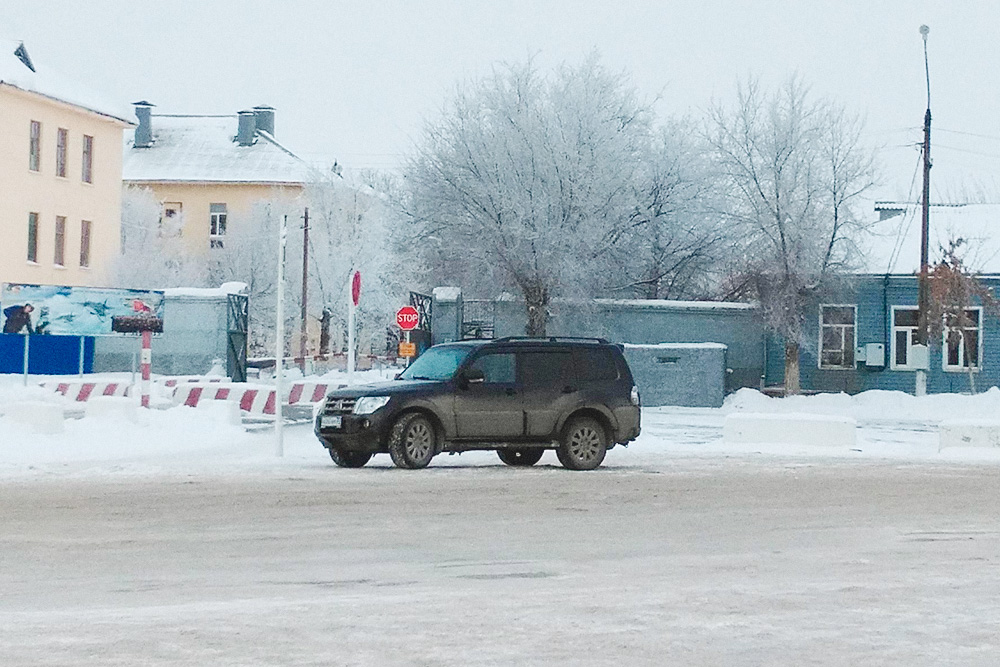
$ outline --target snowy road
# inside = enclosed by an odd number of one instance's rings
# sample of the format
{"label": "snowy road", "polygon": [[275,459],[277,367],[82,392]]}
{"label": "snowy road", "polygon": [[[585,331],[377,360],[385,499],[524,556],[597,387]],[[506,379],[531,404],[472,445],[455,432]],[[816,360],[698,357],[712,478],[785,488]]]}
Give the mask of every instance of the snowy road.
{"label": "snowy road", "polygon": [[5,479],[0,487],[0,664],[7,665],[811,665],[995,665],[1000,654],[1000,518],[996,510],[1000,479],[994,466],[888,461],[838,461],[744,456],[672,457],[631,465],[625,455],[615,465],[588,474],[562,471],[548,452],[539,468],[523,470],[502,467],[484,455],[476,466],[405,471],[380,466],[344,471],[328,465],[291,466],[239,475],[171,474]]}

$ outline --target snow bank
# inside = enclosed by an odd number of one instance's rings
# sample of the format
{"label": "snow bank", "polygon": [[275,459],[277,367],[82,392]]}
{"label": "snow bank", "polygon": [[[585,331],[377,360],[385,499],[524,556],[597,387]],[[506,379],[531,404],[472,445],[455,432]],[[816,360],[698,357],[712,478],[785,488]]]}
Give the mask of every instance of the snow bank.
{"label": "snow bank", "polygon": [[837,447],[846,448],[856,446],[856,421],[848,417],[800,413],[744,413],[734,412],[726,416],[724,427],[724,438],[727,442],[740,444],[753,443],[782,443],[795,445]]}

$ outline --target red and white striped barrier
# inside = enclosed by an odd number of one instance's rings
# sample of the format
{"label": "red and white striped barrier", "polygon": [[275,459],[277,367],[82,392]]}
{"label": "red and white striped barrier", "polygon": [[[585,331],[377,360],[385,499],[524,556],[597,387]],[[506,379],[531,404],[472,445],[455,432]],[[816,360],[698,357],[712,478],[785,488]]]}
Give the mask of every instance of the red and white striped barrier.
{"label": "red and white striped barrier", "polygon": [[317,403],[323,400],[331,386],[327,383],[303,382],[291,383],[288,400],[289,405],[308,403]]}
{"label": "red and white striped barrier", "polygon": [[52,382],[42,383],[43,387],[53,390],[78,402],[84,402],[95,396],[129,396],[131,383],[100,381],[102,382],[68,381],[56,383]]}
{"label": "red and white striped barrier", "polygon": [[242,383],[199,382],[178,384],[173,391],[173,404],[197,407],[201,402],[212,401],[226,401],[237,402],[242,412],[253,414],[276,415],[276,399],[274,387],[267,385],[254,385]]}
{"label": "red and white striped barrier", "polygon": [[169,388],[177,387],[179,384],[194,383],[216,383],[229,382],[229,378],[225,377],[188,376],[175,376],[173,377],[163,377],[156,380],[157,383]]}

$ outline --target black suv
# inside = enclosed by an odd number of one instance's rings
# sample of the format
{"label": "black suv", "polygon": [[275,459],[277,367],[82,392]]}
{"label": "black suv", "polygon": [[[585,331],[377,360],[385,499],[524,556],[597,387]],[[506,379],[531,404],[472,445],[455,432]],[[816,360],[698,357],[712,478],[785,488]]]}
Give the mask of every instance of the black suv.
{"label": "black suv", "polygon": [[506,338],[455,342],[432,346],[393,381],[334,390],[315,411],[314,431],[338,467],[362,467],[376,453],[389,453],[397,467],[425,468],[437,453],[495,449],[503,462],[512,466],[531,466],[538,462],[545,449],[555,449],[562,466],[578,471],[598,468],[608,448],[634,440],[640,433],[640,398],[621,348],[602,339],[550,338]]}

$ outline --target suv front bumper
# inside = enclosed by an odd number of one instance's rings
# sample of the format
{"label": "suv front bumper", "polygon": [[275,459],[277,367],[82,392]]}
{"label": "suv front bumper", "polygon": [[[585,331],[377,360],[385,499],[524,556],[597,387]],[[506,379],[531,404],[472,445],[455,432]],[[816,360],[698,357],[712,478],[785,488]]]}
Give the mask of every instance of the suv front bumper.
{"label": "suv front bumper", "polygon": [[325,415],[321,414],[314,419],[314,432],[317,437],[327,448],[336,447],[345,451],[369,452],[374,453],[387,451],[386,444],[388,431],[392,423],[385,410],[378,410],[368,415],[357,415],[349,414],[341,415],[341,424],[340,428],[325,426],[320,426]]}

